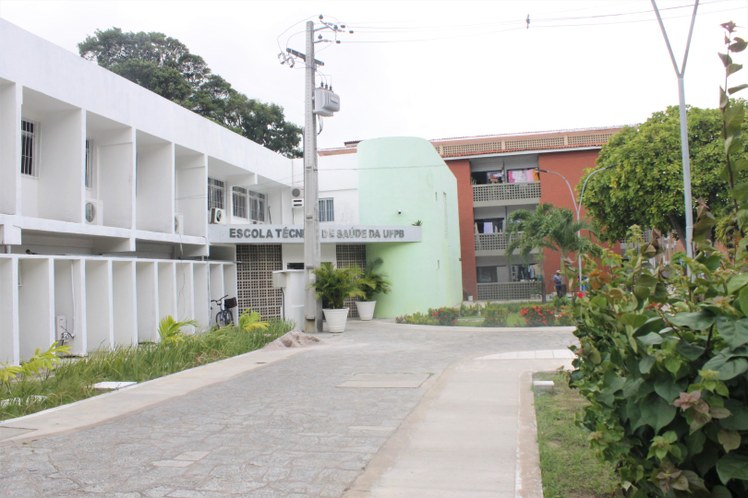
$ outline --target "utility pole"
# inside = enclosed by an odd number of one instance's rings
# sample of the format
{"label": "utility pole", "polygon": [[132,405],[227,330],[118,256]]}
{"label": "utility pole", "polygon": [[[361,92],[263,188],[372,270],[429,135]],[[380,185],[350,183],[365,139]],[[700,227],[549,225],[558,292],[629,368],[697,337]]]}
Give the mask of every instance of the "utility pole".
{"label": "utility pole", "polygon": [[[279,54],[280,63],[293,67],[295,58],[305,61],[305,123],[303,131],[304,205],[304,264],[305,274],[304,331],[308,333],[322,332],[322,308],[313,288],[315,279],[314,270],[320,267],[321,256],[319,222],[317,147],[317,114],[328,117],[339,111],[340,105],[339,97],[332,92],[332,88],[325,85],[319,88],[315,88],[315,76],[317,67],[325,64],[314,57],[315,43],[322,42],[340,43],[337,37],[346,26],[329,23],[320,15],[320,27],[316,29],[313,21],[306,21],[306,54],[289,48]],[[334,35],[333,40],[326,39],[320,34],[314,39],[315,31],[330,30]]]}
{"label": "utility pole", "polygon": [[304,58],[306,70],[305,87],[305,116],[303,157],[304,173],[304,264],[306,277],[305,282],[306,288],[304,314],[305,318],[304,331],[308,333],[314,333],[322,330],[321,304],[316,297],[313,285],[315,277],[314,270],[320,266],[321,251],[319,236],[318,195],[317,142],[317,133],[316,116],[314,112],[314,98],[316,62],[314,55],[314,22],[308,21],[306,25],[306,53]]}

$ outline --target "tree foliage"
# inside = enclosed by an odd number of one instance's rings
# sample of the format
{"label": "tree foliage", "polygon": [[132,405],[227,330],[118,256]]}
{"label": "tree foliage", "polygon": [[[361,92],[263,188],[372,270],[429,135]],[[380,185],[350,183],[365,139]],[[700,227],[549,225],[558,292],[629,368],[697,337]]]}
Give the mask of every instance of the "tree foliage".
{"label": "tree foliage", "polygon": [[[608,144],[604,146],[597,160],[597,167],[608,169],[590,178],[583,200],[586,209],[602,226],[601,237],[608,241],[622,240],[631,225],[657,229],[667,234],[674,230],[680,239],[685,240],[685,222],[679,118],[679,107],[671,106],[664,111],[655,113],[644,123],[635,127],[626,127],[611,138]],[[692,197],[709,206],[713,213],[722,214],[730,203],[724,176],[725,159],[722,134],[722,119],[719,109],[703,109],[691,107],[687,112],[691,173]],[[738,156],[746,158],[748,154],[743,149]],[[748,127],[748,122],[743,120],[741,126]]]}
{"label": "tree foliage", "polygon": [[[708,238],[716,222],[705,204],[700,205],[694,232],[695,255],[692,259],[678,252],[670,263],[655,261],[657,246],[643,243],[640,229],[634,228],[630,239],[636,242],[625,258],[608,251],[590,266],[589,293],[575,302],[576,335],[579,340],[571,381],[590,402],[582,422],[591,432],[591,441],[602,457],[615,465],[624,496],[638,498],[660,497],[735,498],[748,496],[748,244],[744,236],[748,220],[748,190],[742,180],[748,169],[742,128],[745,122],[745,106],[727,97],[747,86],[724,87],[721,106],[723,139],[719,142],[725,158],[720,174],[727,180],[725,216],[734,226],[732,252],[717,251]],[[742,67],[731,60],[731,53],[744,51],[747,43],[734,35],[735,24],[725,23],[727,52],[721,55],[728,77]]]}
{"label": "tree foliage", "polygon": [[185,45],[178,40],[157,32],[123,32],[119,27],[106,30],[98,30],[78,45],[80,55],[166,98],[222,125],[266,147],[289,157],[300,157],[299,144],[302,136],[300,127],[285,121],[283,110],[279,105],[262,103],[236,91],[226,80],[212,72],[202,57],[191,53]]}

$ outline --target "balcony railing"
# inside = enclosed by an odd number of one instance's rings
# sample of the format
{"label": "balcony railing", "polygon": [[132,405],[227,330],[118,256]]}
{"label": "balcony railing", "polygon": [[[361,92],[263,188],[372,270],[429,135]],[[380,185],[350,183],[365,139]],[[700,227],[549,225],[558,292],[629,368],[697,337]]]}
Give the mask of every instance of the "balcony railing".
{"label": "balcony railing", "polygon": [[502,301],[523,300],[534,301],[538,301],[542,300],[543,289],[542,282],[536,281],[524,281],[520,282],[477,283],[478,295],[477,300]]}
{"label": "balcony railing", "polygon": [[519,234],[510,234],[501,232],[503,233],[481,233],[475,234],[475,251],[505,251],[510,241],[519,237]]}
{"label": "balcony railing", "polygon": [[513,183],[473,185],[473,191],[474,203],[488,203],[504,201],[536,201],[540,199],[541,191],[540,182],[528,182],[526,183]]}

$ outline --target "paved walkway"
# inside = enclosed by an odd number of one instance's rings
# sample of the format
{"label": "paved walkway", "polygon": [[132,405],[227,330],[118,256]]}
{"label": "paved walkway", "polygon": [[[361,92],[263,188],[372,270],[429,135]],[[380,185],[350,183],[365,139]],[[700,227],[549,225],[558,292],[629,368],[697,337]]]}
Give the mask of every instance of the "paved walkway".
{"label": "paved walkway", "polygon": [[350,321],[347,331],[341,335],[321,334],[322,343],[304,348],[259,351],[0,425],[0,495],[16,497],[315,497],[540,497],[529,372],[557,368],[570,360],[565,349],[574,340],[569,328],[528,329],[435,328],[392,324],[386,321]]}

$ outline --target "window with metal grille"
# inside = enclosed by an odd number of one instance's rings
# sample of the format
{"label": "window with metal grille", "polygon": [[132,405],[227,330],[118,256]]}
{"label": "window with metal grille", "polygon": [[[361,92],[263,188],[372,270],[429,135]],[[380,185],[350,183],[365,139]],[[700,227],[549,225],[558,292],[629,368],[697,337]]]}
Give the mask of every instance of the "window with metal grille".
{"label": "window with metal grille", "polygon": [[334,198],[320,198],[319,201],[319,222],[334,222]]}
{"label": "window with metal grille", "polygon": [[85,144],[85,159],[84,180],[86,188],[92,188],[93,184],[93,147],[90,139],[86,139]]}
{"label": "window with metal grille", "polygon": [[223,181],[208,177],[208,210],[215,208],[224,209],[225,185]]}
{"label": "window with metal grille", "polygon": [[21,173],[25,175],[34,176],[38,176],[38,125],[32,121],[22,120],[21,125]]}
{"label": "window with metal grille", "polygon": [[254,221],[265,222],[266,200],[266,195],[262,193],[250,191],[249,192],[250,220]]}
{"label": "window with metal grille", "polygon": [[248,189],[242,187],[236,186],[232,186],[232,210],[233,216],[243,218],[248,218],[247,212],[248,210]]}

